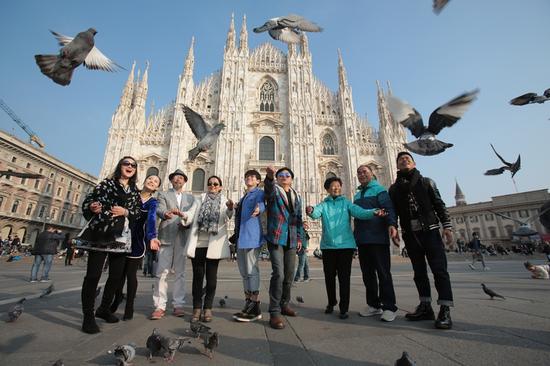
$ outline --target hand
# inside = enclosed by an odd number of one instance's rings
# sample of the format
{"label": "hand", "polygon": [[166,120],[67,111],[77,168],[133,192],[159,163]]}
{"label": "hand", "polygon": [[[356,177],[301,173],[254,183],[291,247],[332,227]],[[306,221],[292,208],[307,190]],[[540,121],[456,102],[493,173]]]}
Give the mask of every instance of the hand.
{"label": "hand", "polygon": [[112,215],[112,217],[125,216],[127,211],[124,207],[118,206],[113,206],[110,211]]}
{"label": "hand", "polygon": [[383,217],[387,216],[387,212],[383,209],[376,209],[374,215],[378,217]]}
{"label": "hand", "polygon": [[255,217],[259,216],[260,212],[259,204],[256,204],[256,206],[251,216],[254,217]]}
{"label": "hand", "polygon": [[443,231],[443,235],[445,239],[445,243],[447,246],[452,244],[453,240],[453,234],[451,229],[444,229]]}
{"label": "hand", "polygon": [[227,209],[229,210],[233,210],[235,205],[235,203],[230,199],[228,199],[226,203]]}
{"label": "hand", "polygon": [[390,226],[389,229],[389,233],[390,237],[395,245],[398,247],[400,246],[400,240],[397,228],[393,226]]}
{"label": "hand", "polygon": [[307,206],[306,209],[306,213],[307,215],[311,215],[313,213],[314,209],[314,207],[312,206]]}
{"label": "hand", "polygon": [[173,213],[170,211],[169,211],[165,213],[164,216],[165,219],[172,219],[174,217],[174,213]]}
{"label": "hand", "polygon": [[151,238],[150,245],[151,250],[156,251],[158,251],[160,248],[160,244],[161,246],[160,240],[156,238],[152,239]]}
{"label": "hand", "polygon": [[101,213],[102,209],[102,204],[99,202],[93,202],[89,205],[89,209],[95,214]]}
{"label": "hand", "polygon": [[302,247],[302,242],[300,241],[298,241],[297,246],[297,251],[300,251]]}
{"label": "hand", "polygon": [[270,179],[273,179],[276,171],[274,167],[272,166],[268,166],[266,169],[266,177]]}

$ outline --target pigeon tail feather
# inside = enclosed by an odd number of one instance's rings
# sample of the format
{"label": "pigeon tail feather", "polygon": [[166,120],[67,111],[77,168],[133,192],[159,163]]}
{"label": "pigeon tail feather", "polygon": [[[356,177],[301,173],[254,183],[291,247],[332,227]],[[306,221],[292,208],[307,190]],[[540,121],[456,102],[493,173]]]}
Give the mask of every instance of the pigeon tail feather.
{"label": "pigeon tail feather", "polygon": [[35,55],[36,62],[40,69],[42,73],[50,78],[55,82],[60,85],[66,86],[70,84],[72,76],[74,69],[70,65],[67,67],[63,67],[60,62],[61,58],[56,55]]}

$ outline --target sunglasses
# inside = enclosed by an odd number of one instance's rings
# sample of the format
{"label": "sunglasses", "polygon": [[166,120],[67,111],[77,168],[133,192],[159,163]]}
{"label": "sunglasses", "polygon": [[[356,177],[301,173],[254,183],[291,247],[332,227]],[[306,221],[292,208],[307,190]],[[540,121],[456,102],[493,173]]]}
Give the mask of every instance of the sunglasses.
{"label": "sunglasses", "polygon": [[276,176],[279,177],[287,178],[291,177],[291,174],[289,173],[281,173]]}
{"label": "sunglasses", "polygon": [[135,163],[133,163],[129,161],[123,161],[121,165],[124,166],[129,166],[133,168],[137,168],[137,164]]}
{"label": "sunglasses", "polygon": [[216,187],[220,185],[219,183],[215,182],[214,183],[210,182],[206,185],[209,187],[212,186]]}

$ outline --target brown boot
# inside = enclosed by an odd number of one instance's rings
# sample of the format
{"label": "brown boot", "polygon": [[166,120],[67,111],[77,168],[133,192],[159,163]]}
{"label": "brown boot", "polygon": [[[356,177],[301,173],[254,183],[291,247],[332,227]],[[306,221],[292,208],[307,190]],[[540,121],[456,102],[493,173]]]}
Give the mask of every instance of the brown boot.
{"label": "brown boot", "polygon": [[279,316],[272,316],[270,319],[270,326],[274,329],[282,329],[286,326],[285,325],[282,318]]}
{"label": "brown boot", "polygon": [[297,316],[297,312],[290,308],[291,307],[286,306],[281,308],[281,313],[283,315],[294,317]]}
{"label": "brown boot", "polygon": [[212,310],[210,309],[204,309],[202,317],[202,321],[205,322],[211,322],[212,320]]}
{"label": "brown boot", "polygon": [[191,319],[191,322],[196,322],[200,321],[201,313],[201,309],[199,308],[194,308],[193,311]]}

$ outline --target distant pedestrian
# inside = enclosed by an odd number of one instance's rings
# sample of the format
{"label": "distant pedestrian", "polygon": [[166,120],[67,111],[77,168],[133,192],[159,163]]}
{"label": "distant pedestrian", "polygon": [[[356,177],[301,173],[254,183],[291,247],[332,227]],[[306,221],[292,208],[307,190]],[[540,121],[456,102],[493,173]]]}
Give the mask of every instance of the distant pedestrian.
{"label": "distant pedestrian", "polygon": [[472,234],[473,238],[470,242],[470,247],[472,251],[472,263],[468,265],[472,270],[476,270],[475,264],[478,259],[482,262],[482,267],[484,271],[490,270],[490,268],[486,266],[483,253],[482,254],[481,243],[479,239],[479,235],[476,231]]}
{"label": "distant pedestrian", "polygon": [[64,238],[63,241],[63,246],[66,250],[65,255],[65,266],[70,265],[72,265],[71,261],[72,261],[74,254],[74,245],[70,237],[70,233],[66,233]]}
{"label": "distant pedestrian", "polygon": [[53,261],[54,256],[57,252],[58,241],[66,236],[60,232],[55,230],[52,226],[48,226],[46,230],[38,235],[33,252],[35,258],[31,270],[31,275],[30,282],[37,282],[37,278],[39,270],[41,264],[44,263],[42,275],[40,281],[43,282],[50,282],[49,274]]}
{"label": "distant pedestrian", "polygon": [[299,282],[303,272],[303,278],[302,282],[309,282],[310,280],[309,274],[308,251],[309,241],[310,237],[308,231],[309,228],[307,222],[304,221],[303,226],[304,229],[303,232],[302,248],[297,251],[298,263],[295,276],[294,278],[294,282]]}

